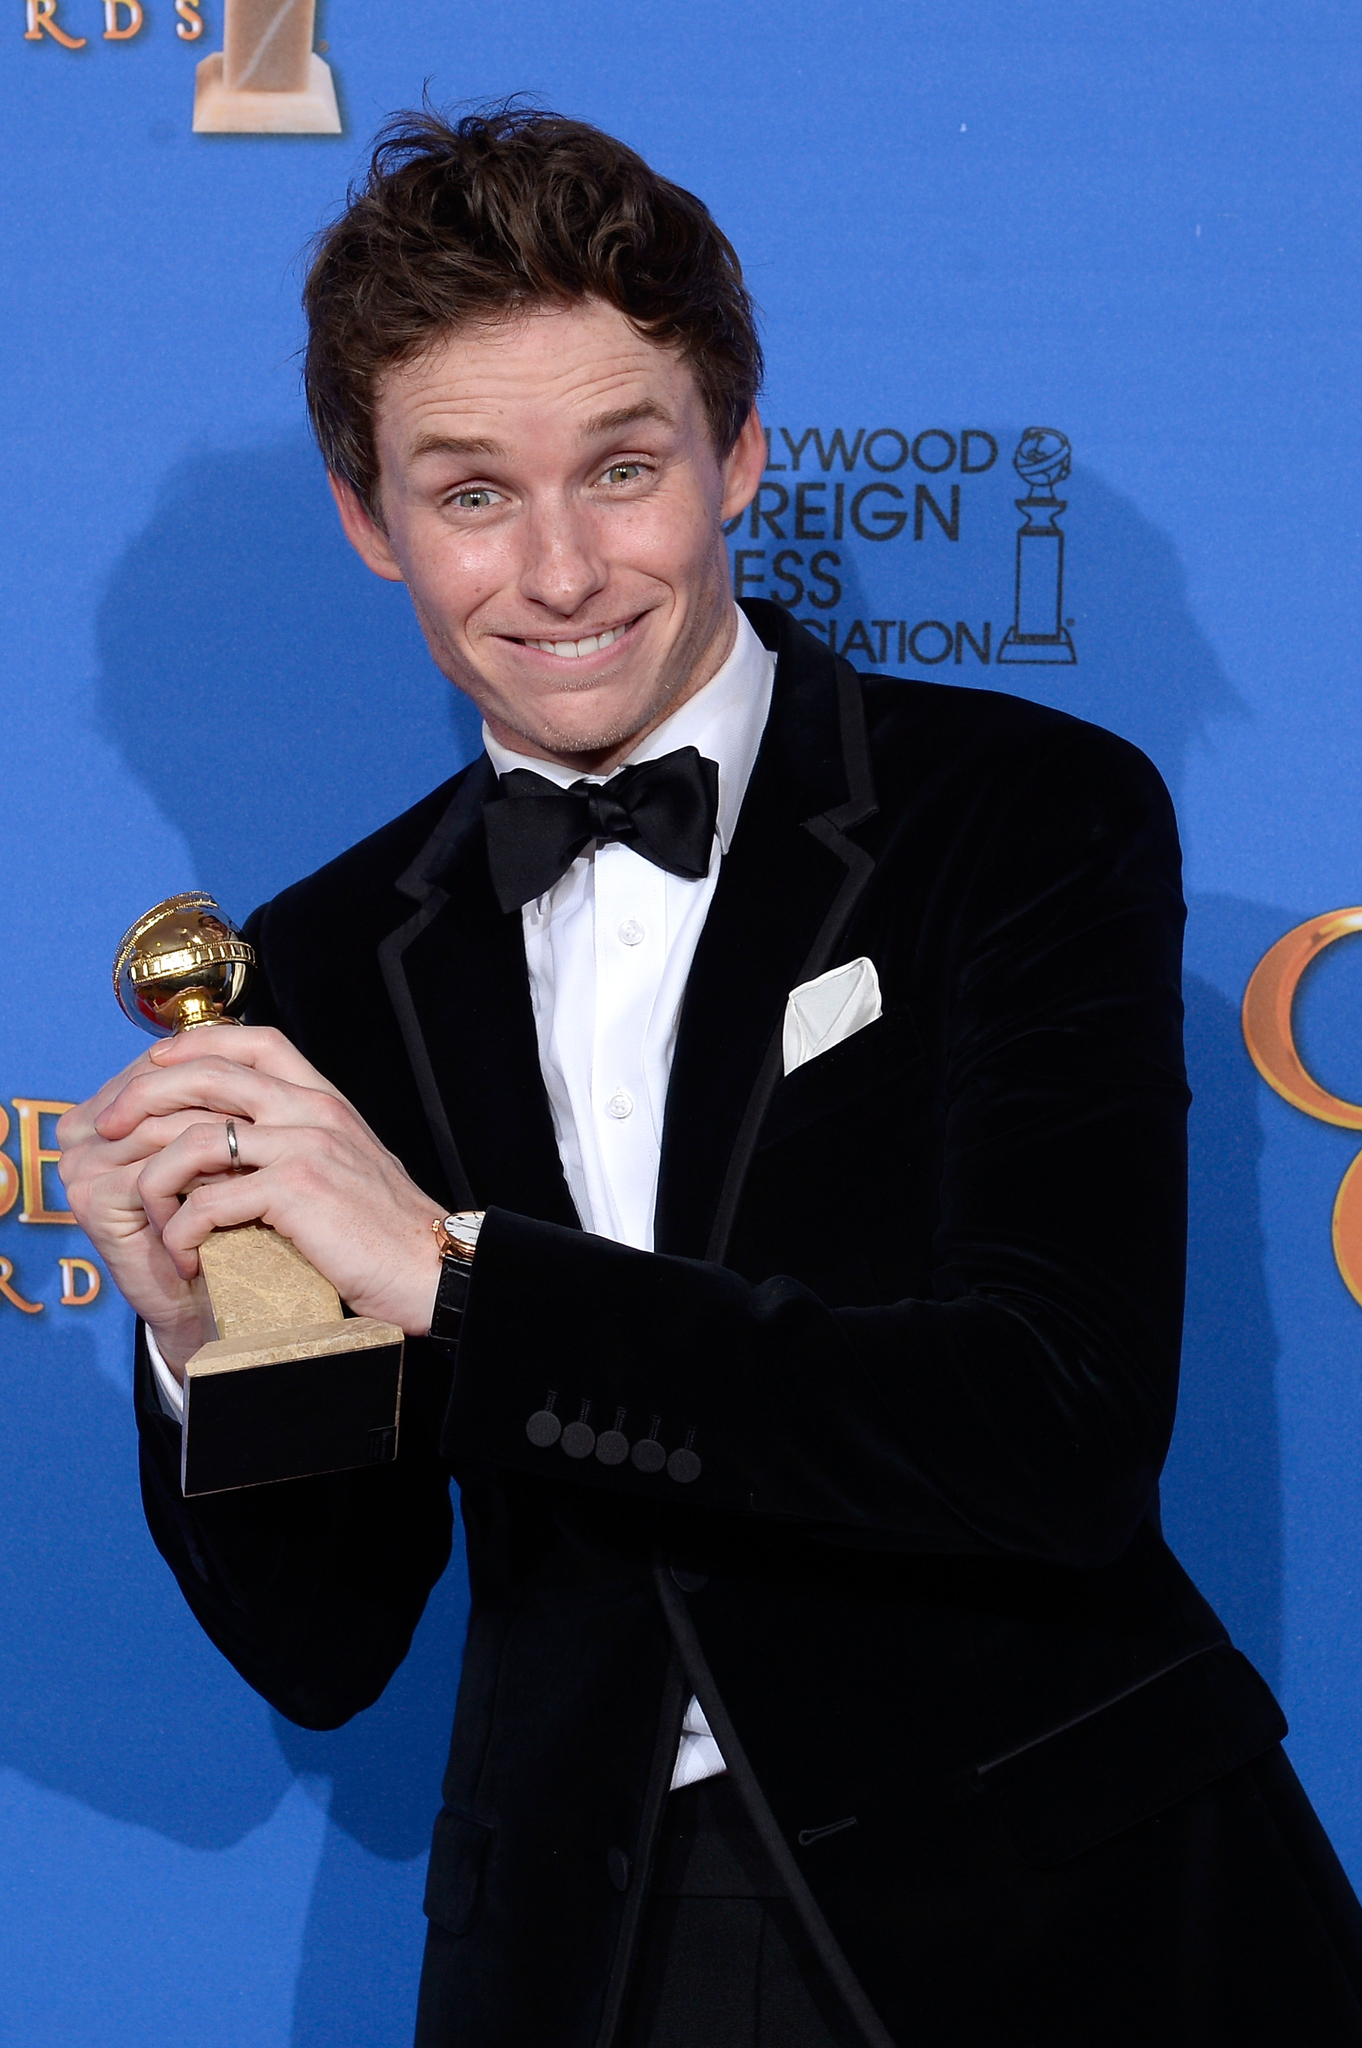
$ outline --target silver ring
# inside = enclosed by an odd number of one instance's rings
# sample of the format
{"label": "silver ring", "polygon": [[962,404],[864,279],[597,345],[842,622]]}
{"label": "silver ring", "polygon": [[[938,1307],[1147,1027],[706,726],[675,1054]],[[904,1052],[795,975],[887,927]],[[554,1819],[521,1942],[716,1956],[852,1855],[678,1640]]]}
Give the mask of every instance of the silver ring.
{"label": "silver ring", "polygon": [[240,1170],[241,1165],[235,1123],[234,1119],[228,1119],[225,1126],[226,1136],[232,1171]]}

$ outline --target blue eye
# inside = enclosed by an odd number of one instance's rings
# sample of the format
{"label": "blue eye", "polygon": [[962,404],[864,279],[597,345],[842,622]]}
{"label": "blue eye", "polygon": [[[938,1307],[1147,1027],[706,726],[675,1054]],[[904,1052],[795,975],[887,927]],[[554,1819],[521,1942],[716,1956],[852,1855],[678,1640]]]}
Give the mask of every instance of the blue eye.
{"label": "blue eye", "polygon": [[486,489],[471,489],[455,494],[452,502],[460,509],[482,509],[493,502],[493,493]]}

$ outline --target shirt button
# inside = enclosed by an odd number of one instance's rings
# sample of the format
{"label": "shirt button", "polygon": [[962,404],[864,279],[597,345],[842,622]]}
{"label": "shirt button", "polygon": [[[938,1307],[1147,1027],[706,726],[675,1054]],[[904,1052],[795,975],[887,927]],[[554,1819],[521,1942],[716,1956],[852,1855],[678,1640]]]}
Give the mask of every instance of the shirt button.
{"label": "shirt button", "polygon": [[633,947],[642,942],[646,935],[644,926],[637,919],[629,918],[618,927],[618,939],[626,946]]}
{"label": "shirt button", "polygon": [[633,1099],[625,1089],[618,1089],[608,1100],[606,1104],[607,1113],[616,1120],[623,1120],[631,1116],[634,1106]]}

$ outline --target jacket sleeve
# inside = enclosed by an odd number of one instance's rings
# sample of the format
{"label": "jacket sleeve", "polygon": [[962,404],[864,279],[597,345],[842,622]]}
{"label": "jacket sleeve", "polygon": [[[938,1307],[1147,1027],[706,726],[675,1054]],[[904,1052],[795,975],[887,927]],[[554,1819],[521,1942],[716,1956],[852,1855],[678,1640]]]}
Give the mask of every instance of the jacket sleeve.
{"label": "jacket sleeve", "polygon": [[[1185,1080],[1181,1050],[1179,853],[1170,802],[1151,764],[1123,743],[1078,726],[997,795],[913,934],[885,947],[880,979],[911,985],[911,962],[934,948],[936,989],[917,999],[941,1024],[931,1056],[938,1145],[926,1285],[910,1299],[830,1306],[799,1276],[796,1246],[787,1272],[753,1279],[716,1265],[643,1252],[495,1210],[480,1237],[446,1430],[447,1455],[702,1511],[801,1525],[831,1540],[894,1548],[1005,1554],[1093,1567],[1121,1554],[1150,1501],[1171,1431],[1176,1395],[1185,1248]],[[561,1424],[588,1410],[597,1431],[626,1410],[632,1453],[612,1463],[539,1422],[549,1388]],[[809,1230],[854,1231],[865,1223],[866,1191],[846,1188],[830,1203],[810,1189]],[[894,890],[893,845],[883,854],[877,890]],[[649,1418],[668,1462],[636,1442]],[[878,930],[911,925],[890,906]]]}
{"label": "jacket sleeve", "polygon": [[161,1410],[140,1326],[135,1370],[142,1495],[149,1530],[200,1625],[247,1682],[287,1718],[309,1728],[334,1728],[376,1700],[405,1655],[429,1594],[451,1555],[452,1511],[447,1474],[433,1453],[439,1411],[420,1422],[410,1353],[439,1347],[409,1345],[404,1374],[403,1450],[397,1462],[377,1469],[284,1482],[185,1501],[179,1483],[180,1427]]}

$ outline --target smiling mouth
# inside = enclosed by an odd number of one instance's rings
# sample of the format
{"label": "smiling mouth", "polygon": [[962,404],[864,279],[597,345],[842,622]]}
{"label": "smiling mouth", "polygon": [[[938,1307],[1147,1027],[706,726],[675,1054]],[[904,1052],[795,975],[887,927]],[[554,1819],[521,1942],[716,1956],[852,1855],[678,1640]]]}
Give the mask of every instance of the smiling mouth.
{"label": "smiling mouth", "polygon": [[633,619],[620,626],[606,629],[598,634],[574,639],[521,638],[520,644],[566,660],[578,659],[606,650],[625,635],[638,620]]}

